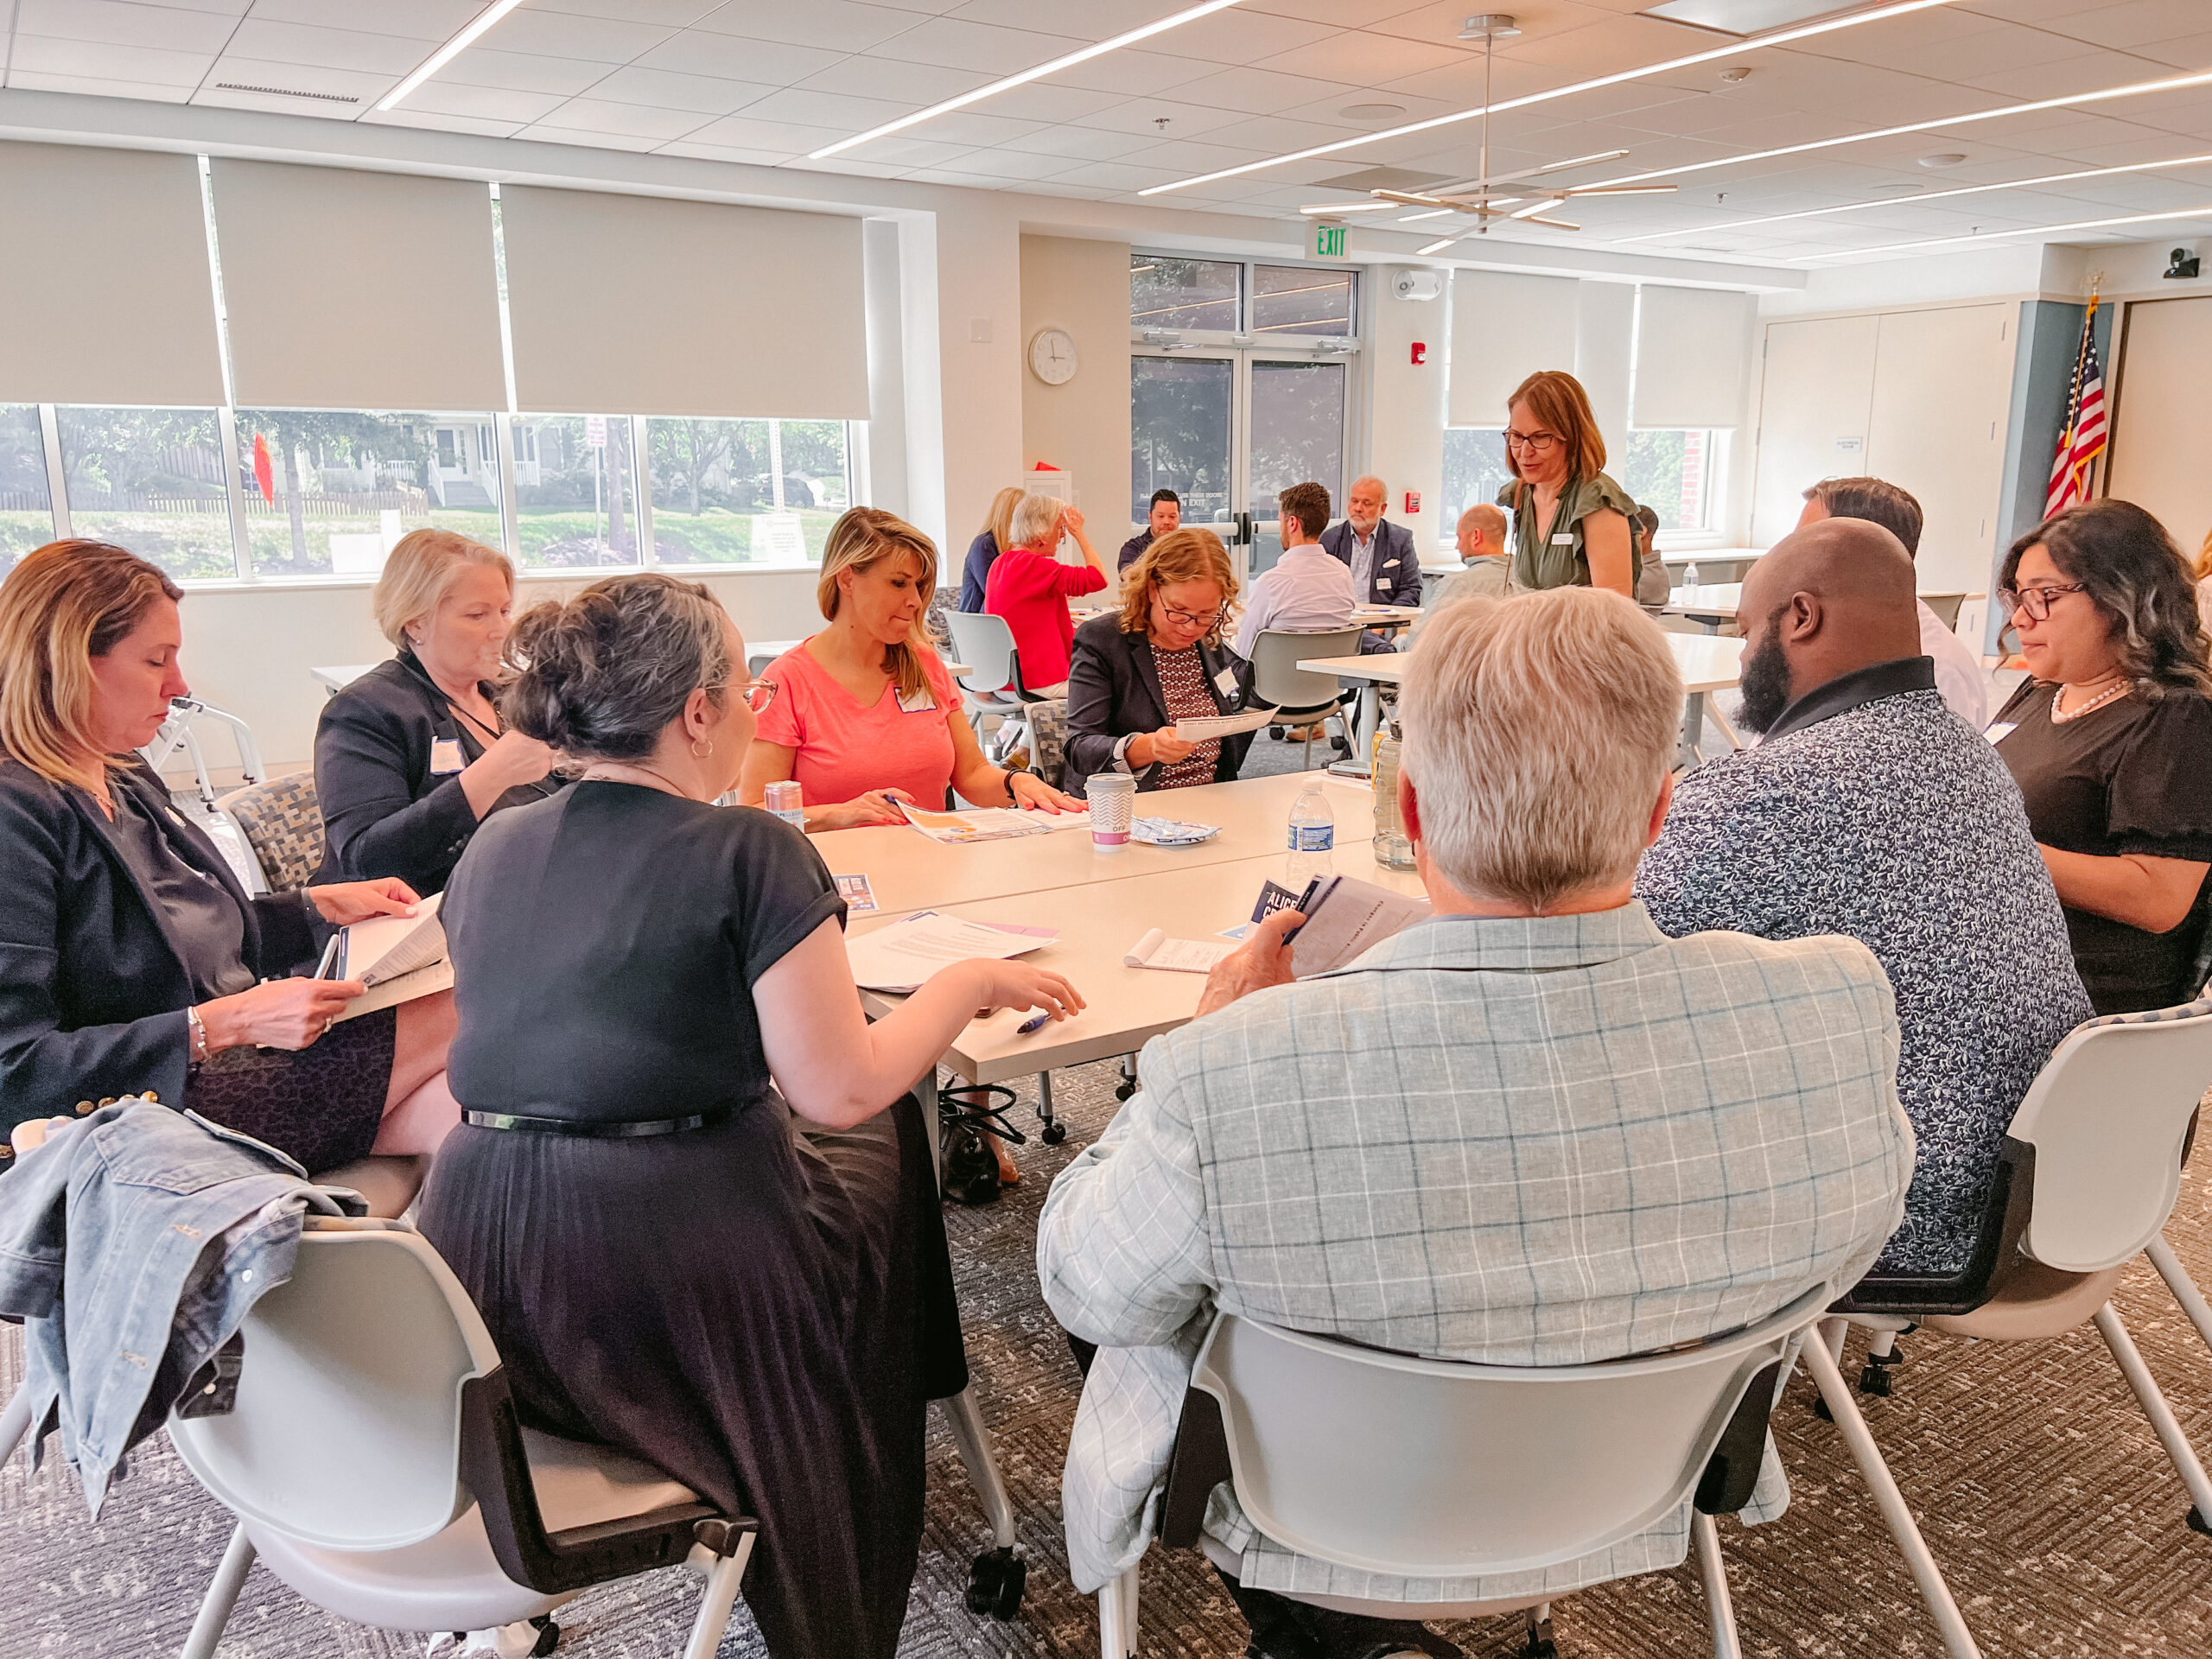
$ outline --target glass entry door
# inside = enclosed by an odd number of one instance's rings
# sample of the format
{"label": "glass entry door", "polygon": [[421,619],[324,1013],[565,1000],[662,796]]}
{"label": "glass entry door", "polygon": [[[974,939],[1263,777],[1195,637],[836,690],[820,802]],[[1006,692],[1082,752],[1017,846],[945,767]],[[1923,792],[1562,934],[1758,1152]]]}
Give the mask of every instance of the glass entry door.
{"label": "glass entry door", "polygon": [[1205,525],[1221,535],[1246,581],[1274,564],[1281,551],[1275,502],[1278,492],[1302,480],[1322,483],[1339,512],[1345,486],[1350,362],[1343,356],[1299,356],[1254,348],[1176,351],[1135,349],[1132,359],[1132,519],[1143,524],[1154,491],[1172,487],[1182,498],[1184,524]]}

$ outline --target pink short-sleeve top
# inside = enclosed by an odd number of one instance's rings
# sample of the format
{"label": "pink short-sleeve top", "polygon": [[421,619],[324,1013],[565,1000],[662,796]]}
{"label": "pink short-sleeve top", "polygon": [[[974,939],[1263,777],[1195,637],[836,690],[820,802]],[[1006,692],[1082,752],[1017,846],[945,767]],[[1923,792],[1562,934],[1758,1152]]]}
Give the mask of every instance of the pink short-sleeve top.
{"label": "pink short-sleeve top", "polygon": [[772,662],[761,677],[778,683],[779,694],[758,721],[758,738],[796,751],[792,773],[809,806],[844,802],[876,789],[896,787],[906,791],[918,805],[940,810],[950,784],[955,751],[948,721],[959,717],[960,701],[948,672],[933,650],[921,652],[927,688],[912,698],[902,698],[894,681],[872,707],[865,707],[817,661],[804,642]]}

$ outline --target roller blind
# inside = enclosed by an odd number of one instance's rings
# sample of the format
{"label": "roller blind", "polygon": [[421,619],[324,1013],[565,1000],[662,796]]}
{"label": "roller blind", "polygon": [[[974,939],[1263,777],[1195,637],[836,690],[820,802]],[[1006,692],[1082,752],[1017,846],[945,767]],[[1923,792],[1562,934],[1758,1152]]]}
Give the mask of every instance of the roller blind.
{"label": "roller blind", "polygon": [[10,248],[0,271],[0,401],[209,407],[223,402],[223,385],[197,161],[189,155],[11,143],[0,145],[0,224],[10,227]]}
{"label": "roller blind", "polygon": [[589,192],[511,186],[502,189],[502,219],[518,404],[526,411],[864,420],[868,413],[861,219]]}
{"label": "roller blind", "polygon": [[1448,421],[1454,426],[1503,427],[1506,420],[1506,398],[1530,373],[1548,369],[1572,372],[1576,361],[1579,283],[1573,279],[1499,272],[1459,270],[1453,276]]}
{"label": "roller blind", "polygon": [[486,185],[471,181],[218,158],[210,166],[236,394],[242,406],[483,410],[505,406],[490,199]]}
{"label": "roller blind", "polygon": [[1734,428],[1743,419],[1745,371],[1751,305],[1750,296],[1733,291],[1647,286],[1641,289],[1632,421],[1638,428]]}

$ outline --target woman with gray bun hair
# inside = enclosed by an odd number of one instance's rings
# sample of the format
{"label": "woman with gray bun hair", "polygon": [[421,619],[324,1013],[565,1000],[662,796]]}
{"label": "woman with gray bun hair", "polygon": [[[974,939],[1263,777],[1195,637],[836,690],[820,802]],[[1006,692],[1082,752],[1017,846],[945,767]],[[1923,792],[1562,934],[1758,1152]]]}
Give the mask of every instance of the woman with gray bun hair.
{"label": "woman with gray bun hair", "polygon": [[966,1373],[929,1147],[912,1086],[978,1009],[1040,1007],[1062,1019],[1084,1003],[1059,976],[1007,962],[952,963],[883,1020],[865,1020],[842,946],[843,904],[804,834],[763,810],[711,804],[733,786],[772,684],[747,680],[740,632],[708,589],[657,573],[617,575],[525,615],[510,635],[505,718],[582,766],[574,788],[486,819],[461,859],[443,901],[461,1016],[448,1066],[464,1122],[448,1139],[423,1201],[422,1225],[482,1309],[527,1421],[642,1458],[722,1509],[758,1516],[763,1530],[745,1593],[775,1659],[890,1658],[896,1647],[922,1532],[924,1405],[964,1387]]}

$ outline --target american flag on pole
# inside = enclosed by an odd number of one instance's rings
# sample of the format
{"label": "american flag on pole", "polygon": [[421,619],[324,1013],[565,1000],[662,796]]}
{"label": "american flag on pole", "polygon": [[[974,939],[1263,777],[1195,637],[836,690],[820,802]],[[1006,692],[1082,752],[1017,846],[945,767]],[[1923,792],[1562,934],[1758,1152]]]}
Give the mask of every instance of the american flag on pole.
{"label": "american flag on pole", "polygon": [[2107,426],[2103,384],[2094,339],[2094,324],[2099,304],[2098,296],[2092,294],[2072,378],[2067,414],[2057,442],[2048,489],[2044,517],[2048,518],[2088,499],[2088,481],[2094,463],[2107,446]]}

